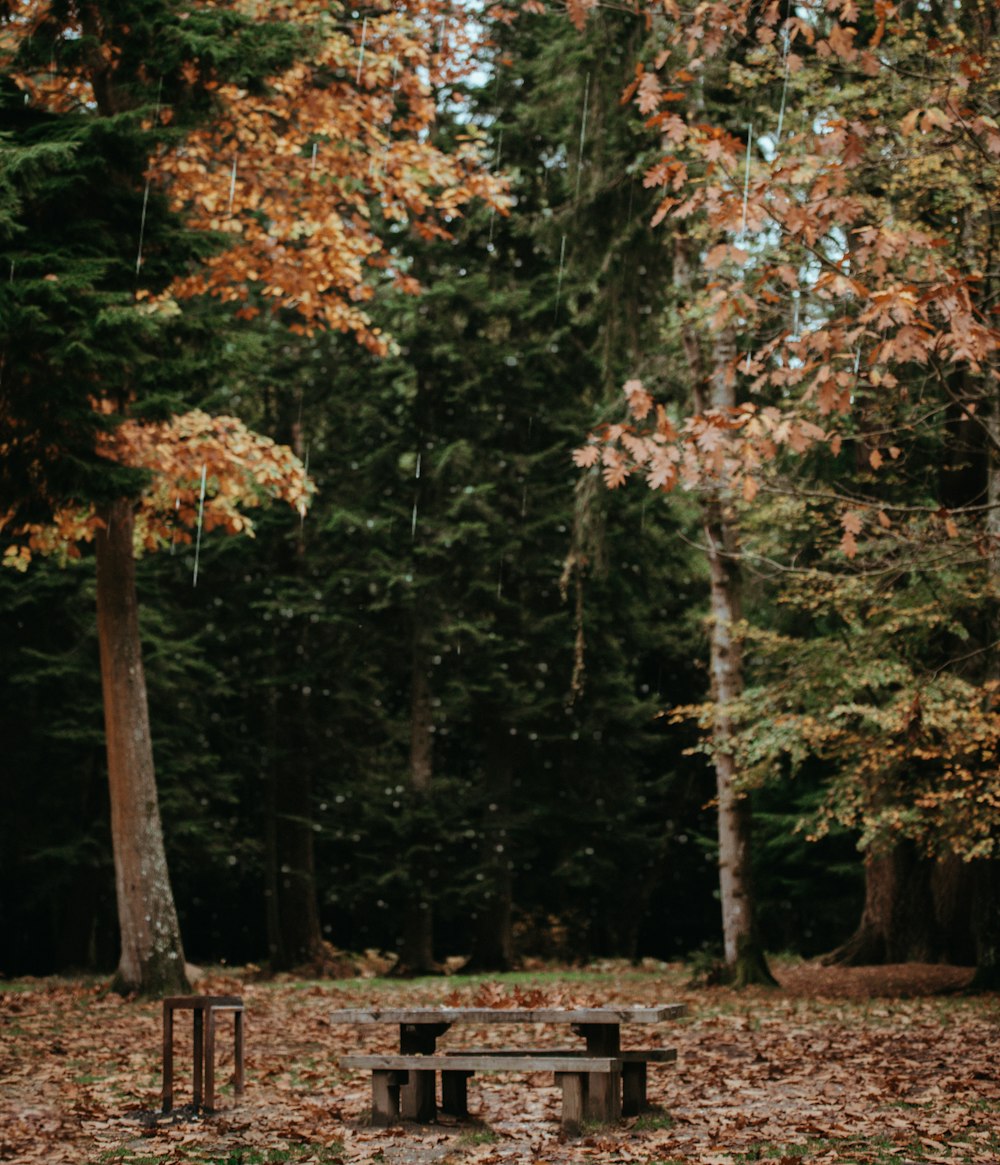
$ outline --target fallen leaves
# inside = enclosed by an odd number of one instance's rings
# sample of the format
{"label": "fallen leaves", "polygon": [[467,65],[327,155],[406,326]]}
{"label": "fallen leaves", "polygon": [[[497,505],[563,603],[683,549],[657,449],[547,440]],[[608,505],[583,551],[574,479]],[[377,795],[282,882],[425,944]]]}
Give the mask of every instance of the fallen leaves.
{"label": "fallen leaves", "polygon": [[[722,1165],[763,1157],[799,1163],[946,1162],[995,1165],[999,1147],[994,1130],[1000,1090],[991,1056],[998,1014],[997,999],[924,994],[963,985],[969,971],[948,967],[826,968],[807,963],[778,967],[784,991],[690,990],[682,968],[656,965],[644,970],[611,963],[569,976],[543,974],[534,979],[391,983],[367,981],[251,982],[214,978],[198,984],[203,992],[241,992],[247,1004],[247,1094],[235,1107],[228,1087],[232,1054],[228,1031],[219,1032],[220,1113],[202,1120],[182,1109],[167,1117],[158,1113],[160,1079],[160,1009],[156,1003],[119,1000],[92,983],[21,981],[0,992],[0,1158],[21,1164],[148,1161],[172,1165],[237,1161],[448,1163],[547,1162],[551,1165],[580,1165],[587,1161],[648,1163],[667,1160]],[[689,1004],[689,1019],[651,1029],[625,1028],[625,1044],[677,1046],[678,1065],[650,1069],[652,1112],[571,1141],[558,1132],[559,1096],[549,1073],[475,1077],[469,1088],[475,1121],[380,1129],[368,1128],[369,1081],[337,1067],[337,1054],[360,1041],[373,1050],[390,1050],[396,1030],[331,1028],[326,1016],[333,1007],[446,1003],[527,1006],[605,1002],[652,1003],[680,999]],[[566,1041],[566,1033],[542,1027],[494,1026],[484,1031],[453,1029],[446,1038],[452,1046],[490,1041],[527,1046]],[[177,1097],[183,1103],[190,1087],[191,1031],[182,1023],[176,1033]]]}

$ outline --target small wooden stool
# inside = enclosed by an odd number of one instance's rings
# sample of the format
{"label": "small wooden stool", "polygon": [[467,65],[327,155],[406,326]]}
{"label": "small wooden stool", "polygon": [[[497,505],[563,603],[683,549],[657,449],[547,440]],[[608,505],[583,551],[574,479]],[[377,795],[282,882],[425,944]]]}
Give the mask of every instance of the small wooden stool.
{"label": "small wooden stool", "polygon": [[191,995],[163,998],[163,1073],[162,1110],[169,1113],[173,1106],[173,1031],[175,1010],[189,1009],[193,1011],[194,1062],[193,1069],[193,1103],[196,1110],[202,1108],[207,1112],[215,1111],[215,1017],[218,1012],[232,1012],[234,1019],[234,1092],[238,1097],[244,1091],[244,1053],[243,1002],[240,996]]}

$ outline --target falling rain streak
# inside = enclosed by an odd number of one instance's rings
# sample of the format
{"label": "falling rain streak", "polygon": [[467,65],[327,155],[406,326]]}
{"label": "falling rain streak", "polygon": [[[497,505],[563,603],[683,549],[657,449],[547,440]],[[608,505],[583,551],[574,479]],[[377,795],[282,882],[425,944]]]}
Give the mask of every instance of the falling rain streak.
{"label": "falling rain streak", "polygon": [[201,538],[202,534],[207,475],[207,465],[203,465],[201,474],[200,487],[200,493],[194,565],[193,572],[193,586],[197,586],[199,567]]}
{"label": "falling rain streak", "polygon": [[577,173],[576,177],[575,198],[579,198],[583,161],[583,156],[586,137],[589,94],[591,76],[588,72],[586,79],[582,106],[580,135],[579,140]]}
{"label": "falling rain streak", "polygon": [[231,217],[233,209],[235,194],[237,175],[237,158],[234,157],[232,165],[230,183],[227,213],[227,217]]}
{"label": "falling rain streak", "polygon": [[[415,539],[418,516],[418,499],[415,495],[412,509],[411,520],[411,541]],[[421,453],[417,452],[414,480],[419,482],[421,471]]]}
{"label": "falling rain streak", "polygon": [[138,277],[142,264],[142,257],[149,195],[151,177],[147,176],[144,192],[142,205],[135,272]]}

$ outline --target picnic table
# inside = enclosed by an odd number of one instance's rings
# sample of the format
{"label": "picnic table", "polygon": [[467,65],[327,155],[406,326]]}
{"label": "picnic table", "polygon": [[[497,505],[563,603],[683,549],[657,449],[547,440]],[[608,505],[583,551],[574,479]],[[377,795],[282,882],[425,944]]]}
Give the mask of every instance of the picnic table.
{"label": "picnic table", "polygon": [[[681,1017],[686,1009],[682,1003],[651,1006],[609,1006],[572,1008],[436,1007],[338,1009],[329,1014],[333,1024],[399,1026],[399,1053],[351,1053],[339,1057],[343,1067],[372,1071],[372,1124],[389,1125],[400,1118],[428,1122],[436,1116],[435,1074],[441,1073],[441,1111],[456,1116],[467,1116],[467,1078],[478,1072],[524,1072],[551,1071],[562,1090],[562,1125],[569,1132],[578,1132],[584,1120],[608,1123],[640,1111],[646,1104],[647,1064],[674,1061],[677,1052],[671,1048],[621,1049],[621,1026],[628,1024],[654,1024]],[[516,1025],[541,1024],[558,1025],[583,1038],[584,1047],[527,1049],[515,1048],[460,1048],[439,1050],[436,1041],[454,1025],[484,1026],[497,1024]]]}

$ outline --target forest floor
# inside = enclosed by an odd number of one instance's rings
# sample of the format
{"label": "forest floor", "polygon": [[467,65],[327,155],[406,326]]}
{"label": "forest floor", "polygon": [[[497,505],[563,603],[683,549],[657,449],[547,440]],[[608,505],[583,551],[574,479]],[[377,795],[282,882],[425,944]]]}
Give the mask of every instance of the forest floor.
{"label": "forest floor", "polygon": [[[228,1083],[232,1066],[230,1023],[220,1022],[221,1111],[203,1119],[183,1109],[166,1118],[158,1113],[161,1072],[161,1012],[157,1003],[119,999],[94,980],[15,980],[0,983],[0,1161],[28,1165],[43,1162],[94,1165],[351,1165],[484,1165],[505,1162],[582,1165],[588,1162],[711,1165],[820,1163],[1000,1163],[1000,1085],[996,1057],[1000,1024],[1000,995],[963,995],[970,971],[932,965],[834,970],[813,963],[777,962],[782,990],[692,988],[681,965],[606,963],[579,970],[541,970],[497,977],[453,977],[406,982],[381,979],[254,981],[235,972],[212,973],[198,983],[199,992],[243,994],[247,1011],[247,1089],[236,1105]],[[625,1041],[677,1047],[677,1064],[650,1067],[650,1113],[568,1139],[559,1129],[559,1093],[548,1074],[475,1077],[469,1084],[470,1121],[381,1129],[368,1126],[369,1079],[337,1067],[337,1055],[351,1049],[391,1050],[392,1031],[331,1026],[331,1007],[418,1004],[550,1005],[687,1002],[688,1018],[654,1029],[625,1029]],[[528,1047],[567,1038],[554,1031],[507,1026],[461,1033],[471,1046],[499,1040]],[[176,1103],[190,1099],[190,1023],[178,1024]]]}

